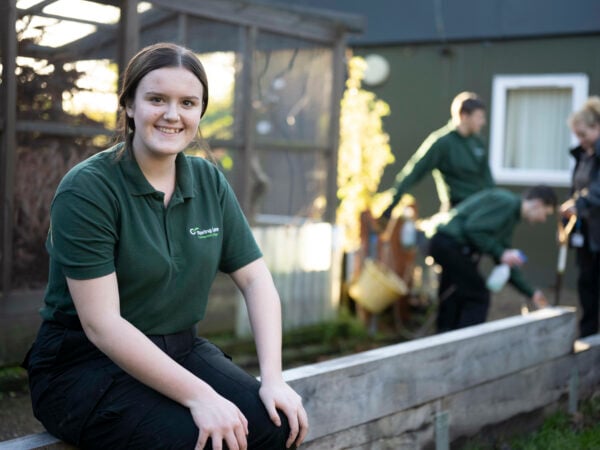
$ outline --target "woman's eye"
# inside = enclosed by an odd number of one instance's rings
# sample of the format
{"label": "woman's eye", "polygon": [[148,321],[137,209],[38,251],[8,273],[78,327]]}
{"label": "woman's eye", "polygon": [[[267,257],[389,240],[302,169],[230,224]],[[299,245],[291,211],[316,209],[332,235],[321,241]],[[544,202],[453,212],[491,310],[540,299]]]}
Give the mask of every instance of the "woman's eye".
{"label": "woman's eye", "polygon": [[150,99],[149,100],[154,103],[158,103],[162,102],[162,98],[158,97],[150,97]]}
{"label": "woman's eye", "polygon": [[183,102],[184,106],[189,107],[193,107],[195,105],[194,101],[190,100],[184,100]]}

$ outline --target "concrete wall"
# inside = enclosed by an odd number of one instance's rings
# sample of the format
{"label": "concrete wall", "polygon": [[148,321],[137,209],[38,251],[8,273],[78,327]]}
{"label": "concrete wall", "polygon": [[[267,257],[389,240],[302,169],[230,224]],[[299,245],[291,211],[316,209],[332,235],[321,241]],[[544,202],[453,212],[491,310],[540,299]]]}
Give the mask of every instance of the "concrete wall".
{"label": "concrete wall", "polygon": [[[312,450],[353,449],[357,450],[446,449],[453,443],[484,430],[488,432],[514,418],[526,416],[529,423],[540,422],[544,414],[559,407],[568,407],[570,412],[576,411],[577,401],[600,389],[600,334],[575,343],[576,316],[573,310],[564,308],[545,309],[525,316],[517,316],[464,329],[373,350],[285,371],[284,377],[302,396],[309,416],[311,428],[303,449]],[[43,434],[0,443],[0,450],[19,448],[64,448],[49,435]]]}

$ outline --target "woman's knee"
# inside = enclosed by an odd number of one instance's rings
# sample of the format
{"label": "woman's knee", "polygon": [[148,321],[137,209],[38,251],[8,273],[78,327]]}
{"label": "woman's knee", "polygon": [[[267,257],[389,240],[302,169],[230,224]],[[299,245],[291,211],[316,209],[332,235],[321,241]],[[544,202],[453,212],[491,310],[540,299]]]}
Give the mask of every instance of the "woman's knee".
{"label": "woman's knee", "polygon": [[264,450],[271,450],[286,449],[285,445],[290,435],[290,426],[287,418],[284,413],[278,411],[281,425],[279,426],[275,425],[267,415],[268,423],[255,424],[251,429],[250,432],[248,445],[249,449]]}
{"label": "woman's knee", "polygon": [[158,407],[149,412],[136,426],[127,445],[126,449],[143,449],[154,448],[178,450],[181,449],[194,449],[198,439],[199,431],[193,420],[190,411],[186,408],[173,402],[168,409]]}

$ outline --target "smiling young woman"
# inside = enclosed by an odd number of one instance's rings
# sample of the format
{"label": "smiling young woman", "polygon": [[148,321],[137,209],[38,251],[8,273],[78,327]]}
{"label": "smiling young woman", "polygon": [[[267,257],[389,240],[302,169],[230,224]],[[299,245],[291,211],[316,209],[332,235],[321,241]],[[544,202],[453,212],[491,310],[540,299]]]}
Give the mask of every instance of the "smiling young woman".
{"label": "smiling young woman", "polygon": [[[201,63],[191,51],[177,45],[162,43],[145,48],[133,57],[125,71],[120,99],[123,136],[121,143],[78,164],[62,179],[51,206],[51,226],[46,245],[51,259],[49,280],[42,311],[43,324],[24,364],[28,369],[34,414],[52,434],[83,449],[151,448],[276,449],[299,445],[307,435],[308,421],[300,397],[282,379],[280,302],[271,277],[232,190],[219,170],[206,160],[182,153],[198,134],[199,123],[208,103],[208,83]],[[239,368],[213,344],[197,336],[195,325],[204,317],[208,293],[217,271],[228,273],[244,295],[254,331],[260,366],[260,382]]]}

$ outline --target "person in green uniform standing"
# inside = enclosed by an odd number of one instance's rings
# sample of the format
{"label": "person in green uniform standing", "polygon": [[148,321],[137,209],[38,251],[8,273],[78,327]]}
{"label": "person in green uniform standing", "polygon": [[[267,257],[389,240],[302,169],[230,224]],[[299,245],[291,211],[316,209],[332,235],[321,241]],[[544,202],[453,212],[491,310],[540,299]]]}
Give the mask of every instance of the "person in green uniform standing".
{"label": "person in green uniform standing", "polygon": [[380,221],[385,223],[390,219],[393,210],[404,194],[420,181],[429,173],[433,175],[440,203],[440,211],[446,211],[471,195],[483,189],[494,187],[495,184],[489,166],[487,149],[478,135],[486,122],[485,105],[474,92],[462,92],[455,97],[451,105],[451,119],[447,124],[429,135],[398,174],[392,188],[393,199],[381,216]]}
{"label": "person in green uniform standing", "polygon": [[512,235],[517,224],[523,220],[532,224],[544,222],[556,209],[557,199],[553,190],[546,186],[535,186],[528,189],[520,196],[501,188],[486,189],[472,195],[450,211],[445,221],[438,225],[437,229],[430,242],[430,254],[442,268],[438,294],[439,303],[437,321],[438,333],[485,322],[490,302],[490,294],[485,281],[479,272],[478,265],[481,255],[491,256],[496,262],[510,266],[510,283],[524,295],[531,299],[536,307],[545,307],[548,303],[542,291],[533,289],[523,276],[519,268],[524,262],[520,252],[511,247]]}
{"label": "person in green uniform standing", "polygon": [[[281,362],[281,307],[273,281],[231,187],[216,166],[204,159],[182,153],[198,137],[200,121],[208,105],[208,82],[203,66],[192,51],[174,44],[160,43],[144,48],[132,58],[124,73],[119,99],[123,137],[119,144],[93,156],[71,169],[60,183],[51,206],[51,223],[46,246],[50,256],[50,273],[41,314],[44,321],[23,365],[28,369],[34,414],[52,434],[82,449],[280,449],[298,446],[307,434],[308,420],[299,395],[283,380]],[[219,348],[197,335],[196,326],[205,313],[209,290],[218,270],[229,274],[244,295],[253,329],[260,366],[260,380],[238,368]]]}

